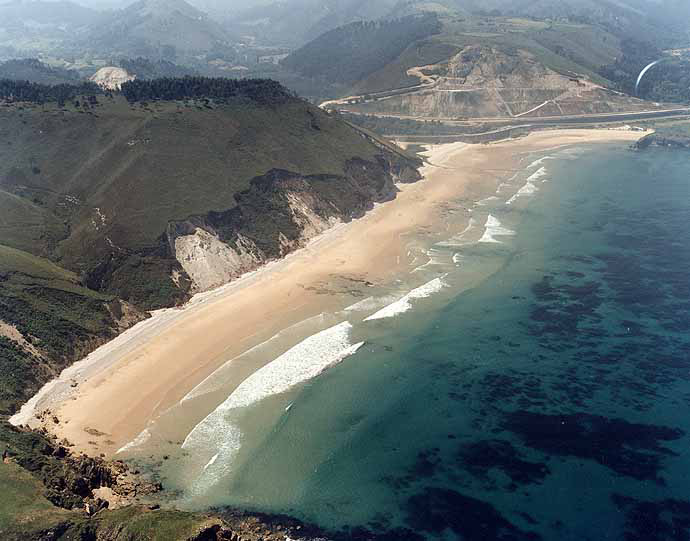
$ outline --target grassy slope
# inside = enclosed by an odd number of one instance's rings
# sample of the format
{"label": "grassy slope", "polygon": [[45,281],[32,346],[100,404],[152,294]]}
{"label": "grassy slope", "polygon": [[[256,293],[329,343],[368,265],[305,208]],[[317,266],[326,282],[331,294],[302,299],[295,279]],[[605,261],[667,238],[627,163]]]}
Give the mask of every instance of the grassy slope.
{"label": "grassy slope", "polygon": [[101,512],[90,520],[82,511],[69,511],[55,507],[44,497],[42,484],[21,467],[13,463],[4,464],[0,463],[0,486],[2,493],[0,500],[0,538],[5,541],[37,539],[40,534],[50,529],[57,533],[49,539],[62,540],[87,538],[92,540],[96,534],[99,539],[121,540],[174,541],[185,541],[193,537],[206,527],[220,522],[202,515],[179,511],[168,510],[152,511],[137,507],[130,507],[112,511]]}
{"label": "grassy slope", "polygon": [[105,304],[114,299],[82,287],[73,273],[65,270],[46,260],[0,244],[0,320],[15,326],[44,356],[37,357],[10,340],[0,336],[0,414],[12,412],[18,404],[27,399],[78,355],[86,344],[106,338],[113,332],[113,319]]}
{"label": "grassy slope", "polygon": [[443,62],[461,50],[453,43],[446,43],[437,38],[430,38],[409,45],[398,58],[384,67],[356,84],[348,93],[361,94],[417,85],[420,83],[419,78],[406,75],[409,68]]}
{"label": "grassy slope", "polygon": [[0,499],[0,539],[32,539],[36,533],[51,527],[76,515],[76,513],[55,507],[42,495],[43,487],[41,483],[18,465],[12,463],[7,464],[0,463],[0,485],[3,495]]}
{"label": "grassy slope", "polygon": [[[110,249],[103,238],[107,236],[117,246],[136,249],[153,245],[171,220],[181,220],[193,215],[235,207],[235,194],[247,188],[251,179],[273,168],[283,168],[307,174],[341,174],[346,160],[353,156],[373,158],[375,149],[348,127],[299,100],[273,108],[244,103],[213,108],[177,103],[153,104],[149,108],[131,107],[118,97],[113,101],[103,98],[104,104],[88,114],[78,110],[36,106],[20,112],[15,108],[0,111],[0,139],[12,140],[12,144],[0,148],[0,185],[24,199],[18,204],[31,205],[34,223],[70,214],[71,235],[60,244],[57,252],[67,265],[79,270]],[[0,229],[0,242],[38,253],[34,234],[29,238],[14,231]],[[105,216],[106,224],[101,223],[96,208]],[[319,128],[312,127],[313,117]]]}
{"label": "grassy slope", "polygon": [[51,355],[43,359],[35,357],[10,340],[0,337],[0,451],[9,450],[13,460],[0,466],[0,538],[6,541],[36,539],[47,530],[55,532],[53,539],[72,539],[93,538],[117,540],[186,540],[196,535],[202,528],[218,521],[201,515],[171,510],[153,512],[140,508],[127,508],[99,513],[94,519],[88,519],[83,511],[70,511],[54,506],[46,497],[46,487],[41,481],[61,485],[59,480],[71,475],[63,462],[53,454],[51,444],[39,433],[17,431],[6,424],[3,416],[12,412],[63,366],[58,362],[61,352],[68,356],[81,340],[97,339],[111,329],[112,322],[104,304],[112,298],[81,287],[75,274],[59,267],[49,261],[15,249],[0,245],[0,319],[14,323],[27,336],[36,336],[34,344]]}
{"label": "grassy slope", "polygon": [[44,233],[48,229],[60,232],[62,237],[66,233],[64,226],[54,215],[31,200],[0,189],[0,238],[4,239],[8,244],[20,248],[24,248],[34,252],[41,253],[45,244]]}

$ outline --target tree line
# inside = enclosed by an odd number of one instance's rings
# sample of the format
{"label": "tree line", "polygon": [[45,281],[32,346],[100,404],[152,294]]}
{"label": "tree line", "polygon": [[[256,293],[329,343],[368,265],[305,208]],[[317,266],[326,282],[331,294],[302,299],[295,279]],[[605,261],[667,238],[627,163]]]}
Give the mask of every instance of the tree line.
{"label": "tree line", "polygon": [[268,79],[238,79],[214,78],[195,76],[189,76],[180,78],[164,78],[149,80],[136,79],[122,84],[121,92],[129,102],[182,100],[193,99],[208,99],[221,102],[237,98],[244,98],[261,103],[271,103],[282,102],[292,97],[291,93],[278,82]]}
{"label": "tree line", "polygon": [[[278,82],[267,79],[234,79],[187,76],[175,78],[169,77],[150,80],[136,79],[123,84],[120,92],[130,103],[150,101],[165,101],[195,99],[206,99],[222,102],[232,99],[243,98],[264,104],[281,103],[295,96]],[[62,106],[67,102],[74,101],[81,97],[92,101],[95,96],[112,93],[91,82],[51,85],[5,79],[0,79],[0,100],[12,102],[25,102],[41,104],[55,102]]]}
{"label": "tree line", "polygon": [[184,66],[180,66],[167,60],[152,60],[148,58],[140,57],[135,58],[123,58],[118,62],[119,66],[126,70],[129,74],[136,75],[137,79],[154,79],[164,77],[178,78],[190,75],[197,75],[196,70]]}
{"label": "tree line", "polygon": [[40,104],[52,102],[56,102],[62,106],[68,101],[75,100],[78,96],[94,97],[105,93],[97,84],[90,82],[84,82],[76,84],[62,84],[52,85],[6,79],[0,79],[0,99],[12,102],[27,102]]}

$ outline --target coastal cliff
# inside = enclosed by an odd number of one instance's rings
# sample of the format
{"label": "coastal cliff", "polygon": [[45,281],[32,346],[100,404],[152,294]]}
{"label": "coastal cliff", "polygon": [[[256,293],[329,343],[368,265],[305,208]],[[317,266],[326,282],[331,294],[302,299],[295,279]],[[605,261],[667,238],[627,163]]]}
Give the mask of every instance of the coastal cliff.
{"label": "coastal cliff", "polygon": [[[236,195],[236,206],[226,211],[216,211],[168,222],[165,234],[160,237],[159,253],[162,259],[168,261],[176,284],[185,296],[219,287],[273,260],[279,259],[306,245],[308,241],[336,225],[361,217],[376,204],[396,198],[396,182],[411,182],[420,179],[414,163],[382,146],[381,153],[372,160],[353,158],[347,161],[342,175],[305,175],[293,171],[274,169],[252,179],[249,188]],[[113,257],[90,273],[87,280],[98,289],[110,290],[117,288],[117,268],[124,264],[121,258]],[[182,269],[174,269],[177,262]]]}

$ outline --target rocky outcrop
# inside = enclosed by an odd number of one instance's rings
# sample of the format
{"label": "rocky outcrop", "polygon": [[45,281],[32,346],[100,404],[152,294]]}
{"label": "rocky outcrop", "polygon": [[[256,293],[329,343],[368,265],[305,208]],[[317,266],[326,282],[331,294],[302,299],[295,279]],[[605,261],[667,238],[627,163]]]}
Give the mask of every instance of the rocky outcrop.
{"label": "rocky outcrop", "polygon": [[[25,469],[42,482],[45,487],[45,497],[56,506],[66,509],[84,510],[88,514],[93,514],[107,507],[126,505],[133,502],[139,497],[153,494],[161,490],[160,484],[153,482],[130,470],[129,466],[121,461],[107,461],[101,457],[92,457],[82,454],[72,454],[69,442],[59,440],[44,429],[32,430],[14,427],[0,419],[0,440],[3,444],[3,460],[14,462]],[[42,414],[57,422],[57,418],[47,411]]]}
{"label": "rocky outcrop", "polygon": [[135,79],[135,76],[131,75],[123,68],[113,66],[100,68],[94,75],[90,77],[90,80],[106,90],[119,90],[124,83]]}
{"label": "rocky outcrop", "polygon": [[672,134],[666,135],[662,133],[653,133],[640,139],[633,145],[633,149],[638,150],[644,150],[654,146],[655,147],[682,149],[690,149],[690,137],[682,135]]}
{"label": "rocky outcrop", "polygon": [[227,283],[244,273],[257,267],[262,262],[255,244],[238,234],[234,249],[228,244],[220,240],[217,234],[208,231],[197,226],[192,233],[179,236],[174,239],[174,251],[177,259],[194,284],[193,291],[206,291]]}
{"label": "rocky outcrop", "polygon": [[269,261],[282,257],[295,250],[305,246],[307,242],[335,225],[361,216],[376,203],[394,199],[397,190],[395,182],[410,182],[421,178],[411,162],[382,147],[382,153],[376,161],[354,159],[347,163],[345,176],[319,175],[306,176],[284,170],[273,170],[252,180],[250,189],[237,195],[238,206],[225,212],[215,212],[169,224],[166,236],[170,250],[193,283],[192,292],[205,291],[229,282],[245,273],[252,271]]}

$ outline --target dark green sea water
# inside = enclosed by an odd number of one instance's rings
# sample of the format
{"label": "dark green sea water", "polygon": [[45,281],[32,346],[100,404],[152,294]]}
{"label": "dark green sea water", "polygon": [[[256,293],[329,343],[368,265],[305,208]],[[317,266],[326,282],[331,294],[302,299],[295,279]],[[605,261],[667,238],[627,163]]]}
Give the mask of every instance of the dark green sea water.
{"label": "dark green sea water", "polygon": [[490,213],[516,233],[501,244],[473,244],[454,249],[464,262],[445,279],[460,292],[463,270],[489,263],[499,269],[475,287],[434,305],[432,299],[395,318],[354,327],[368,343],[359,352],[273,406],[293,405],[239,458],[233,475],[219,483],[202,502],[290,514],[332,530],[356,531],[360,527],[389,539],[620,541],[690,540],[690,153],[671,151],[632,152],[620,145],[557,153],[548,163],[548,181],[520,205],[505,205],[505,197],[491,202]]}

